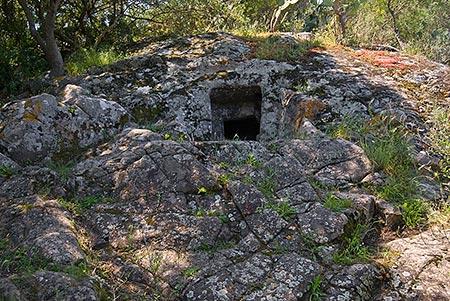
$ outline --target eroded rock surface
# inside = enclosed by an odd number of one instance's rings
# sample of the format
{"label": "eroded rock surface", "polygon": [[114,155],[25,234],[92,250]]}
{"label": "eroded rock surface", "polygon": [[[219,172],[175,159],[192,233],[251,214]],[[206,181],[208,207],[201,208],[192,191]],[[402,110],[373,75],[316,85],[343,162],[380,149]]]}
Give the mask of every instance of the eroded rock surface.
{"label": "eroded rock surface", "polygon": [[[65,78],[57,83],[54,95],[44,94],[10,103],[0,111],[0,165],[5,166],[0,176],[0,297],[24,300],[307,300],[313,296],[328,300],[373,300],[377,298],[418,298],[422,300],[439,300],[448,289],[446,278],[436,276],[448,266],[448,250],[444,237],[428,233],[386,244],[401,254],[395,267],[387,272],[368,259],[344,263],[335,259],[349,244],[350,236],[360,223],[370,224],[381,219],[388,227],[395,228],[401,221],[399,209],[370,194],[365,185],[384,181],[361,147],[350,141],[327,137],[326,124],[338,122],[350,114],[369,120],[370,114],[392,114],[418,132],[414,151],[422,155],[427,149],[421,135],[426,135],[427,127],[410,96],[399,87],[405,82],[433,85],[434,89],[445,89],[437,80],[448,70],[444,66],[428,62],[425,69],[412,68],[396,78],[359,58],[359,52],[317,50],[296,64],[251,58],[252,48],[245,42],[228,34],[210,34],[152,44],[130,58],[78,78]],[[229,139],[216,141],[226,136],[222,118],[250,118],[260,126],[254,140]],[[225,108],[213,111],[209,92],[218,88],[245,99],[246,106]],[[330,194],[347,201],[345,208],[335,208],[324,202]],[[422,187],[434,192],[436,183],[425,178]],[[226,95],[215,95],[221,105],[227,102]],[[418,247],[421,240],[428,242]]]}

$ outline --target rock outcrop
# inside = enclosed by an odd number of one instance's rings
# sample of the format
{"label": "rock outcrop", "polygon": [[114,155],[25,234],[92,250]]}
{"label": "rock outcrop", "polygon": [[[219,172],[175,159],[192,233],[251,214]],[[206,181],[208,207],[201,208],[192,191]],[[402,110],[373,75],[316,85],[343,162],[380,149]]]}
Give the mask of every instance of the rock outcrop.
{"label": "rock outcrop", "polygon": [[[328,137],[325,125],[339,122],[349,114],[369,121],[372,114],[393,116],[416,132],[413,140],[416,154],[426,154],[427,117],[420,109],[428,104],[417,103],[403,88],[407,85],[429,85],[431,90],[449,90],[439,80],[449,74],[446,66],[427,62],[417,69],[414,60],[397,54],[399,64],[410,69],[393,75],[384,69],[363,60],[358,51],[317,49],[295,64],[251,58],[252,48],[245,42],[228,34],[210,34],[152,44],[128,59],[81,77],[61,79],[54,87],[54,95],[43,94],[8,104],[0,112],[0,166],[5,166],[0,181],[0,297],[15,300],[361,300],[398,300],[410,298],[421,300],[443,300],[449,296],[448,277],[448,231],[436,238],[430,231],[411,238],[391,241],[386,244],[400,254],[396,266],[388,270],[364,258],[345,262],[336,258],[346,247],[361,223],[370,224],[381,219],[389,229],[402,223],[399,209],[372,195],[365,184],[382,180],[362,148],[353,142]],[[334,197],[345,200],[345,208],[332,208],[323,202],[331,192]],[[430,178],[426,187],[440,187]],[[423,239],[434,244],[418,246]]]}

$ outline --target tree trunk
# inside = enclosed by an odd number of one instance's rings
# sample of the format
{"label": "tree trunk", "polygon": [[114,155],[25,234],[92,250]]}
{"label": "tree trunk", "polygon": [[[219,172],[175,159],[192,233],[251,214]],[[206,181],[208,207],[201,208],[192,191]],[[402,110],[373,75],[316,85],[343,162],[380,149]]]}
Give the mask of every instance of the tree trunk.
{"label": "tree trunk", "polygon": [[19,3],[25,13],[31,34],[42,50],[51,69],[50,74],[51,77],[56,77],[64,75],[64,62],[54,34],[57,10],[60,4],[61,0],[49,0],[49,4],[46,10],[46,15],[38,19],[44,33],[40,33],[37,28],[33,14],[28,1],[24,0],[19,0]]}
{"label": "tree trunk", "polygon": [[63,76],[65,72],[64,71],[64,64],[62,56],[59,48],[57,45],[56,39],[54,37],[52,38],[46,39],[46,46],[44,50],[44,52],[46,59],[50,66],[50,77],[56,77]]}
{"label": "tree trunk", "polygon": [[339,0],[333,2],[333,10],[336,16],[339,28],[339,32],[340,34],[337,38],[338,42],[342,42],[345,39],[346,35],[346,26],[347,16],[345,10],[342,6]]}
{"label": "tree trunk", "polygon": [[392,6],[392,2],[393,1],[389,0],[387,2],[387,9],[389,14],[390,14],[392,21],[393,28],[394,34],[400,49],[403,50],[404,48],[404,44],[402,39],[401,36],[397,21],[397,17],[395,13],[394,9]]}

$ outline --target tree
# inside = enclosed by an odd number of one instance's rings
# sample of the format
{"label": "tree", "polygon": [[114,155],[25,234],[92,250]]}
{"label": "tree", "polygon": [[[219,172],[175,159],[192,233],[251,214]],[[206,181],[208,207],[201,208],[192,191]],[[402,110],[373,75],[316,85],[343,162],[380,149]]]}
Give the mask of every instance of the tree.
{"label": "tree", "polygon": [[64,74],[64,65],[63,58],[59,49],[55,35],[55,25],[57,12],[62,0],[54,0],[36,1],[18,0],[25,14],[30,32],[33,38],[42,50],[51,69],[50,74],[51,77],[56,77]]}

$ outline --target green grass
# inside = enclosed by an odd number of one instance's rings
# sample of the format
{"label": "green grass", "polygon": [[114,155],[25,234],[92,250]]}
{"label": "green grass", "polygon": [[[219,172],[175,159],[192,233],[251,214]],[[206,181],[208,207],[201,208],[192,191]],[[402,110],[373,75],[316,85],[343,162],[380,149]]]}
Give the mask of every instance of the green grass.
{"label": "green grass", "polygon": [[231,177],[230,174],[220,174],[218,178],[218,182],[220,186],[225,187],[227,186],[229,182]]}
{"label": "green grass", "polygon": [[281,201],[277,202],[271,202],[263,207],[274,211],[280,215],[283,218],[288,220],[292,218],[297,214],[297,210],[293,207],[291,205],[288,201]]}
{"label": "green grass", "polygon": [[450,181],[450,121],[450,109],[436,108],[432,113],[431,120],[431,124],[430,135],[432,147],[434,151],[442,157],[440,164],[440,171],[436,174],[442,182]]}
{"label": "green grass", "polygon": [[320,275],[315,276],[309,285],[309,301],[321,301],[325,294],[322,290],[322,276]]}
{"label": "green grass", "polygon": [[409,228],[415,228],[425,223],[426,221],[426,216],[429,210],[427,203],[419,199],[408,200],[403,202],[401,206],[402,214],[402,218],[405,225]]}
{"label": "green grass", "polygon": [[12,167],[5,165],[0,165],[0,177],[8,178],[12,177],[15,173],[14,169]]}
{"label": "green grass", "polygon": [[[411,144],[408,140],[408,133],[401,125],[396,123],[389,117],[383,117],[377,116],[366,122],[352,118],[344,118],[340,124],[331,128],[328,133],[335,138],[343,138],[351,140],[359,144],[364,150],[366,154],[373,164],[376,170],[385,174],[386,178],[383,184],[379,186],[369,185],[369,189],[376,195],[381,198],[399,206],[402,210],[403,221],[407,227],[413,228],[418,226],[426,221],[427,205],[424,201],[418,198],[419,193],[417,179],[419,172],[415,164],[411,154]],[[445,138],[439,137],[442,142]]]}
{"label": "green grass", "polygon": [[333,260],[335,263],[348,265],[357,262],[363,262],[368,260],[370,255],[368,247],[364,246],[363,240],[364,236],[367,231],[367,226],[362,224],[356,224],[352,232],[347,235],[344,239],[342,249],[333,255]]}
{"label": "green grass", "polygon": [[[276,175],[274,171],[270,169],[268,169],[267,168],[265,177],[264,177],[258,181],[257,181],[256,185],[258,189],[266,198],[270,199],[274,199],[277,185],[277,182],[275,177]],[[251,178],[247,180],[247,179],[244,178],[244,182],[249,182],[249,184],[253,184],[253,180]]]}
{"label": "green grass", "polygon": [[76,215],[80,215],[87,210],[100,203],[105,203],[112,202],[112,199],[108,197],[98,196],[88,196],[81,198],[77,198],[68,200],[63,198],[58,199],[59,204],[69,211],[70,212]]}
{"label": "green grass", "polygon": [[249,154],[243,163],[252,166],[254,168],[259,168],[263,165],[262,164],[258,159],[257,160],[254,154]]}
{"label": "green grass", "polygon": [[69,177],[75,164],[73,161],[70,161],[66,163],[52,161],[48,164],[48,168],[49,168],[57,173],[63,180],[67,180]]}
{"label": "green grass", "polygon": [[195,275],[197,275],[200,270],[201,269],[195,266],[193,266],[183,270],[182,274],[186,279],[195,277]]}
{"label": "green grass", "polygon": [[70,56],[66,63],[66,69],[70,75],[79,75],[86,72],[89,68],[103,66],[111,64],[125,58],[125,56],[111,49],[102,50],[92,49],[94,48],[85,49],[83,48],[78,51]]}
{"label": "green grass", "polygon": [[352,204],[352,201],[348,199],[342,199],[337,197],[331,193],[328,193],[325,199],[324,206],[324,207],[329,209],[333,211],[334,212],[341,212],[345,210],[346,209],[351,208]]}
{"label": "green grass", "polygon": [[209,254],[213,254],[219,251],[228,249],[233,248],[236,244],[236,242],[232,240],[226,241],[222,241],[222,240],[212,244],[206,243],[202,243],[198,249]]}
{"label": "green grass", "polygon": [[282,38],[275,36],[270,36],[272,37],[265,38],[258,42],[256,48],[255,53],[256,57],[260,59],[264,59],[280,61],[297,61],[303,57],[311,48],[318,47],[319,43],[315,41],[299,41],[295,43],[288,42],[290,43],[285,42]]}
{"label": "green grass", "polygon": [[69,266],[64,266],[54,263],[40,255],[32,249],[27,249],[23,247],[19,247],[15,248],[11,247],[8,240],[2,239],[0,242],[0,270],[7,271],[10,273],[18,273],[28,275],[41,270],[47,270],[57,272],[63,272],[71,276],[76,279],[81,279],[86,277],[91,272],[86,262],[82,261]]}

